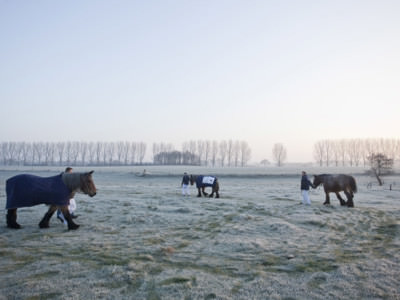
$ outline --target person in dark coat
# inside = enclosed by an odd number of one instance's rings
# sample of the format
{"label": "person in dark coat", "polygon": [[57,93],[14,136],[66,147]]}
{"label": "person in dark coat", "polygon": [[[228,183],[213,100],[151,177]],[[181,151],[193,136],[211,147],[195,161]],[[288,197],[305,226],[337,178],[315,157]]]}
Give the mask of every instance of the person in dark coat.
{"label": "person in dark coat", "polygon": [[309,196],[309,190],[310,186],[314,188],[314,186],[308,178],[306,172],[302,170],[301,185],[302,203],[305,205],[309,205],[311,204]]}
{"label": "person in dark coat", "polygon": [[183,177],[182,180],[181,187],[182,185],[182,194],[183,196],[187,195],[188,196],[190,195],[189,188],[189,183],[190,179],[189,175],[185,172]]}

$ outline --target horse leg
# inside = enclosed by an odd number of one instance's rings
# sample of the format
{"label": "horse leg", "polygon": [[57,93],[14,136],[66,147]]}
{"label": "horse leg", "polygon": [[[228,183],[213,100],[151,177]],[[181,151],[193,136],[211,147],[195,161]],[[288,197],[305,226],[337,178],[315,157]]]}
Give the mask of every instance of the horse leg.
{"label": "horse leg", "polygon": [[322,204],[326,205],[329,205],[330,203],[329,193],[327,191],[326,194],[326,199],[324,203]]}
{"label": "horse leg", "polygon": [[39,227],[42,228],[49,228],[49,222],[52,216],[57,209],[57,206],[51,204],[47,212],[42,219],[39,224]]}
{"label": "horse leg", "polygon": [[62,212],[64,217],[68,224],[68,230],[75,230],[79,228],[81,226],[73,222],[73,220],[68,208],[68,206],[63,206],[61,207],[60,208],[61,212]]}
{"label": "horse leg", "polygon": [[205,192],[205,187],[202,187],[202,192],[204,196],[207,196],[208,194],[209,193]]}
{"label": "horse leg", "polygon": [[212,191],[210,195],[209,194],[209,198],[213,198],[215,191],[214,187],[213,189],[212,187]]}
{"label": "horse leg", "polygon": [[13,209],[8,209],[7,214],[7,227],[15,229],[19,229],[22,227],[16,222],[17,218],[17,208]]}
{"label": "horse leg", "polygon": [[347,206],[350,207],[354,207],[354,204],[353,199],[354,195],[351,191],[350,193],[346,191],[344,191],[348,201],[347,202]]}
{"label": "horse leg", "polygon": [[201,190],[202,189],[198,188],[198,193],[197,197],[201,197]]}
{"label": "horse leg", "polygon": [[335,192],[336,195],[340,202],[341,206],[342,206],[346,205],[346,201],[342,198],[339,192]]}

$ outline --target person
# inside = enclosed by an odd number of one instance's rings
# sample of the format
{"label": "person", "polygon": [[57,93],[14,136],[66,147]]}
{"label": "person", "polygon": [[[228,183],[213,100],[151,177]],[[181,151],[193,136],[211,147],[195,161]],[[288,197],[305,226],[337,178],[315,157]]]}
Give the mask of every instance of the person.
{"label": "person", "polygon": [[183,196],[187,195],[188,196],[190,195],[189,188],[189,183],[190,179],[188,174],[185,172],[184,171],[184,176],[183,176],[181,185],[182,187],[182,194]]}
{"label": "person", "polygon": [[306,205],[310,205],[311,204],[309,196],[309,190],[310,186],[314,188],[314,186],[308,178],[306,172],[304,171],[302,171],[301,184],[301,188],[302,200],[302,204]]}
{"label": "person", "polygon": [[[74,197],[69,200],[69,205],[68,207],[70,214],[72,218],[77,218],[78,216],[74,214],[74,213],[77,207],[76,204]],[[57,211],[57,217],[62,223],[67,225],[67,222],[63,214],[59,208]],[[72,173],[73,169],[70,167],[68,167],[65,169],[65,173]]]}

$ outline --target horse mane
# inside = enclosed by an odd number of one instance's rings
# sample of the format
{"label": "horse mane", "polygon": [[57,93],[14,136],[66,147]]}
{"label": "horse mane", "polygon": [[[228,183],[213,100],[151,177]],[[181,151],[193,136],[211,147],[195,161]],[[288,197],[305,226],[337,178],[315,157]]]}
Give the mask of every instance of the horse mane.
{"label": "horse mane", "polygon": [[71,192],[75,192],[76,190],[80,188],[81,182],[81,173],[65,173],[65,171],[62,175],[62,179],[64,183],[71,191]]}

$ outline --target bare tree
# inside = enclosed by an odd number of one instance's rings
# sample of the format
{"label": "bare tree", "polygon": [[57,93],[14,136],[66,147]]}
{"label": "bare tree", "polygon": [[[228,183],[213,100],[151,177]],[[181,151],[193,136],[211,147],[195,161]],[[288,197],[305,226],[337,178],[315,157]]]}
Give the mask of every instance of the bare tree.
{"label": "bare tree", "polygon": [[77,141],[75,141],[71,143],[71,157],[73,165],[77,165],[79,155],[81,150],[80,147],[81,146],[79,142]]}
{"label": "bare tree", "polygon": [[332,150],[332,144],[330,140],[323,140],[322,142],[324,145],[324,157],[326,166],[329,166],[330,160],[331,162]]}
{"label": "bare tree", "polygon": [[124,165],[128,165],[130,149],[130,142],[126,141],[124,142],[123,151],[123,157]]}
{"label": "bare tree", "polygon": [[205,146],[205,142],[201,140],[198,140],[197,143],[197,150],[199,162],[199,166],[200,165],[202,164],[203,156],[204,158]]}
{"label": "bare tree", "polygon": [[394,162],[393,159],[387,157],[385,154],[381,153],[376,153],[378,154],[373,154],[367,158],[369,159],[372,173],[374,174],[380,186],[382,186],[383,183],[380,177],[383,175],[388,174],[392,171],[393,166]]}
{"label": "bare tree", "polygon": [[107,165],[107,160],[108,148],[108,144],[109,143],[105,142],[103,143],[102,144],[102,153],[101,151],[102,157],[103,165]]}
{"label": "bare tree", "polygon": [[360,157],[359,141],[355,139],[352,139],[347,142],[347,155],[349,162],[350,166],[356,165],[357,166],[359,165],[360,159],[361,155]]}
{"label": "bare tree", "polygon": [[272,152],[274,160],[275,160],[278,166],[282,166],[287,157],[287,152],[284,146],[280,143],[276,143],[273,148]]}
{"label": "bare tree", "polygon": [[52,143],[47,142],[44,144],[45,164],[48,165],[52,165],[54,161],[54,144]]}
{"label": "bare tree", "polygon": [[35,157],[37,157],[37,164],[40,165],[42,164],[42,160],[44,152],[43,150],[44,148],[44,143],[42,142],[34,142],[33,145],[33,152],[35,153]]}
{"label": "bare tree", "polygon": [[16,164],[20,165],[22,163],[23,153],[24,144],[26,143],[22,142],[21,143],[17,143],[16,146]]}
{"label": "bare tree", "polygon": [[215,167],[217,159],[218,151],[219,150],[218,147],[218,142],[215,140],[213,140],[211,144],[211,163],[213,167]]}
{"label": "bare tree", "polygon": [[241,150],[240,146],[240,142],[236,140],[233,145],[233,152],[234,166],[237,167],[238,167],[239,163],[240,151]]}
{"label": "bare tree", "polygon": [[210,152],[211,150],[211,144],[210,140],[206,140],[205,142],[204,155],[205,166],[208,166]]}
{"label": "bare tree", "polygon": [[100,162],[103,156],[104,148],[104,144],[102,142],[98,141],[97,143],[96,141],[95,150],[96,164],[99,165],[100,165]]}
{"label": "bare tree", "polygon": [[374,153],[378,153],[377,144],[375,140],[371,139],[366,139],[364,142],[364,147],[363,145],[364,150],[364,154],[366,158],[366,163],[370,163],[369,162],[368,156],[369,157]]}
{"label": "bare tree", "polygon": [[227,155],[227,151],[228,145],[226,141],[224,140],[219,143],[219,154],[221,162],[221,166],[224,167],[225,165],[225,160]]}
{"label": "bare tree", "polygon": [[57,151],[59,165],[61,166],[63,161],[65,148],[65,143],[63,142],[60,142],[56,143],[56,153]]}
{"label": "bare tree", "polygon": [[28,156],[30,152],[30,143],[21,142],[21,155],[22,165],[27,165],[28,161]]}
{"label": "bare tree", "polygon": [[251,154],[251,150],[247,142],[245,141],[241,141],[240,145],[241,161],[241,165],[242,167],[246,166],[249,160],[250,160]]}
{"label": "bare tree", "polygon": [[233,140],[230,139],[227,144],[227,154],[228,166],[231,167],[233,156],[233,144],[234,146]]}
{"label": "bare tree", "polygon": [[314,153],[314,158],[319,164],[320,167],[321,165],[322,167],[324,158],[325,150],[325,145],[323,141],[319,141],[314,144],[314,150],[313,155]]}
{"label": "bare tree", "polygon": [[8,164],[9,160],[9,151],[8,142],[2,142],[1,145],[1,151],[3,158],[3,164],[6,165]]}
{"label": "bare tree", "polygon": [[109,164],[110,165],[114,164],[113,163],[115,151],[115,144],[111,142],[110,142],[106,144],[106,151],[105,151],[108,158]]}
{"label": "bare tree", "polygon": [[338,140],[334,140],[333,142],[332,140],[332,147],[331,145],[332,151],[332,158],[334,163],[336,167],[339,166],[340,156],[340,144]]}
{"label": "bare tree", "polygon": [[[197,145],[196,141],[192,140],[190,140],[188,150],[190,154],[190,164],[194,165],[196,162],[197,149]],[[200,162],[199,163],[200,165]]]}
{"label": "bare tree", "polygon": [[16,162],[17,158],[17,143],[15,142],[10,142],[8,143],[9,147],[9,162],[10,164],[14,164]]}
{"label": "bare tree", "polygon": [[156,157],[160,152],[160,148],[159,144],[155,143],[153,143],[152,149],[153,163],[156,163]]}
{"label": "bare tree", "polygon": [[71,143],[70,141],[66,143],[65,150],[66,159],[66,163],[69,165],[71,164],[72,154],[72,141]]}
{"label": "bare tree", "polygon": [[95,156],[96,150],[94,142],[89,142],[88,145],[89,164],[93,165],[94,163]]}
{"label": "bare tree", "polygon": [[79,145],[80,153],[81,163],[83,166],[86,165],[86,157],[88,153],[88,143],[86,142],[80,142]]}
{"label": "bare tree", "polygon": [[118,164],[121,164],[123,159],[124,149],[124,142],[122,141],[120,141],[116,143],[116,153]]}
{"label": "bare tree", "polygon": [[339,141],[339,149],[340,157],[342,164],[342,166],[345,166],[346,160],[347,147],[347,143],[345,139],[343,139]]}
{"label": "bare tree", "polygon": [[139,164],[143,164],[143,160],[145,156],[146,150],[146,144],[144,142],[140,142],[139,144],[138,142],[138,158]]}

